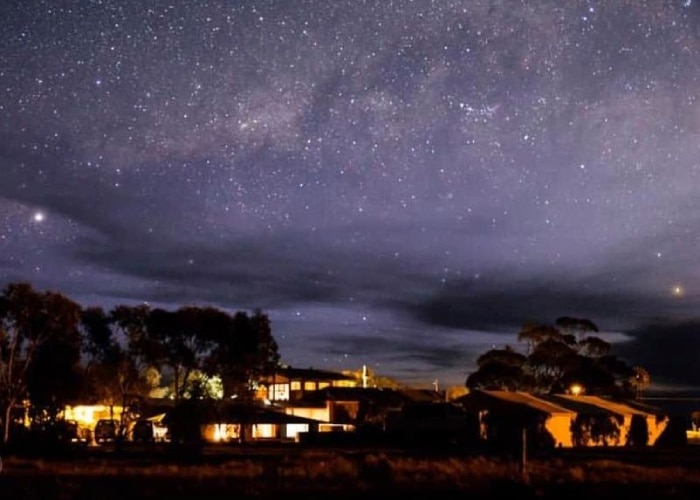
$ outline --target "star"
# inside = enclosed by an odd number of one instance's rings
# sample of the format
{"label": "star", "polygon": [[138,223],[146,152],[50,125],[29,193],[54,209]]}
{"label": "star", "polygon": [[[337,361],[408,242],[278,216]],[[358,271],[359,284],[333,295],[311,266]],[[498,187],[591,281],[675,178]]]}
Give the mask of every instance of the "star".
{"label": "star", "polygon": [[[659,327],[648,312],[674,326],[680,317],[700,320],[700,304],[685,286],[700,267],[696,238],[700,231],[700,131],[698,1],[641,2],[637,0],[559,2],[336,0],[326,9],[317,2],[223,2],[214,0],[139,2],[74,2],[75,8],[47,8],[52,2],[27,0],[5,10],[0,35],[0,159],[0,275],[21,281],[41,277],[41,286],[62,292],[81,291],[73,300],[110,309],[127,299],[174,309],[191,302],[269,313],[285,364],[317,367],[317,360],[363,359],[404,383],[462,385],[484,347],[514,344],[521,323],[529,319],[553,320],[574,307],[603,329],[618,328],[635,341],[618,345],[659,380],[700,381],[700,364],[667,362],[692,355],[685,342],[665,342],[663,355],[647,347]],[[632,349],[651,359],[635,359]]]}

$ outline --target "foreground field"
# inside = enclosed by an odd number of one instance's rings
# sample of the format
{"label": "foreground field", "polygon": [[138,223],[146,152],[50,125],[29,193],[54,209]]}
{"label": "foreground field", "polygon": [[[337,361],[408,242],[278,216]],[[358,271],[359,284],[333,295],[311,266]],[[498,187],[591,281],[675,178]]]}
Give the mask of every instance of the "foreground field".
{"label": "foreground field", "polygon": [[691,447],[683,450],[660,452],[619,452],[561,453],[546,457],[527,459],[524,472],[519,457],[487,457],[475,455],[427,456],[421,454],[391,451],[286,449],[270,450],[239,450],[229,453],[217,451],[188,456],[89,453],[60,459],[5,457],[0,478],[0,497],[23,499],[66,499],[89,498],[100,499],[197,497],[202,498],[278,498],[282,495],[302,495],[306,498],[381,498],[398,495],[455,498],[526,498],[697,498],[700,493],[700,449]]}

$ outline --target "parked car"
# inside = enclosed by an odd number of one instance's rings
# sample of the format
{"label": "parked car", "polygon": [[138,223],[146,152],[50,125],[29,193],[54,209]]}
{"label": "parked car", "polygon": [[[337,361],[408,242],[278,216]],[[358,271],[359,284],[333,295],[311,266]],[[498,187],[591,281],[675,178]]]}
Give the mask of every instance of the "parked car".
{"label": "parked car", "polygon": [[61,420],[37,423],[33,423],[29,432],[32,438],[44,444],[70,444],[72,443],[85,444],[89,441],[89,433],[79,427],[78,423],[73,420]]}
{"label": "parked car", "polygon": [[81,428],[76,420],[64,420],[57,423],[59,440],[66,442],[87,444],[89,440],[89,429]]}
{"label": "parked car", "polygon": [[94,433],[95,442],[99,444],[114,442],[117,439],[119,427],[119,421],[112,419],[103,419],[96,422]]}
{"label": "parked car", "polygon": [[137,442],[145,443],[164,442],[169,440],[168,430],[166,426],[154,421],[146,419],[140,419],[135,422],[132,428],[132,441]]}

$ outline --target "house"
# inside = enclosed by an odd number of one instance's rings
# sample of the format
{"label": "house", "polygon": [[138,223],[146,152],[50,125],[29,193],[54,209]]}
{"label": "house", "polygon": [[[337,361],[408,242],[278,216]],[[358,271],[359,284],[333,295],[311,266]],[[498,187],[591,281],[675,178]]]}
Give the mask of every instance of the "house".
{"label": "house", "polygon": [[224,401],[187,400],[167,411],[162,421],[169,429],[172,442],[179,443],[205,442],[212,443],[238,443],[258,441],[298,442],[300,433],[318,433],[319,421],[299,416],[291,415],[261,406]]}
{"label": "house", "polygon": [[308,392],[296,400],[285,405],[284,411],[289,414],[303,416],[320,420],[335,428],[347,431],[356,430],[358,426],[374,425],[382,428],[387,414],[391,410],[399,407],[406,402],[411,400],[409,396],[402,391],[391,389],[353,387],[328,387],[324,389]]}
{"label": "house", "polygon": [[[547,398],[573,410],[578,414],[574,427],[579,429],[583,423],[583,433],[579,436],[579,441],[584,440],[581,444],[588,445],[619,446],[624,445],[654,445],[667,428],[669,420],[668,416],[654,407],[633,402],[627,402],[615,401],[597,396],[579,395],[552,395]],[[597,436],[586,428],[596,424],[595,419],[585,417],[594,414],[594,409],[601,410],[607,414],[608,420],[614,424],[610,433],[602,432]]]}
{"label": "house", "polygon": [[509,448],[521,445],[524,429],[532,446],[537,447],[571,447],[573,443],[570,428],[571,423],[576,415],[573,411],[541,399],[527,393],[506,391],[474,391],[454,401],[462,405],[467,412],[477,416],[481,441],[497,448]]}
{"label": "house", "polygon": [[521,444],[524,434],[530,447],[539,448],[554,447],[655,445],[666,429],[669,420],[663,413],[651,407],[609,400],[601,397],[578,395],[535,395],[521,392],[501,391],[473,391],[458,400],[466,410],[478,415],[482,442],[494,447],[513,447]]}
{"label": "house", "polygon": [[357,387],[359,383],[356,377],[336,372],[311,368],[305,369],[289,367],[279,367],[272,373],[261,378],[258,382],[260,398],[273,403],[299,400],[307,393],[324,389],[330,387]]}

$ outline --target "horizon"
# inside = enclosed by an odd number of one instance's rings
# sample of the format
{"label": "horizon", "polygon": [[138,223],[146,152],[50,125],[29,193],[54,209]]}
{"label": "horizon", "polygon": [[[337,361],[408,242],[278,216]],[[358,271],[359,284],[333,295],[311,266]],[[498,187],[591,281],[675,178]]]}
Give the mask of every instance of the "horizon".
{"label": "horizon", "polygon": [[83,306],[146,303],[170,309],[189,304],[210,305],[229,311],[261,309],[270,317],[282,359],[294,367],[353,369],[366,365],[379,374],[410,384],[463,385],[478,356],[493,346],[517,345],[517,333],[526,320],[549,324],[563,316],[591,319],[619,357],[648,370],[654,388],[700,388],[699,214],[700,210],[700,1],[545,1],[533,5],[503,1],[408,2],[284,2],[156,1],[149,4],[76,2],[68,8],[30,0],[2,7],[0,70],[0,163],[0,274],[3,282],[31,282],[37,289],[59,291]]}

